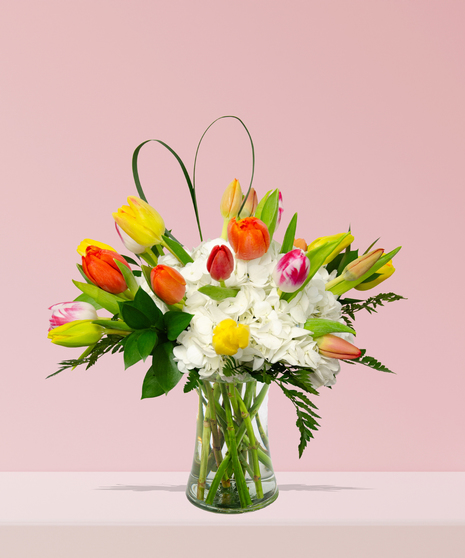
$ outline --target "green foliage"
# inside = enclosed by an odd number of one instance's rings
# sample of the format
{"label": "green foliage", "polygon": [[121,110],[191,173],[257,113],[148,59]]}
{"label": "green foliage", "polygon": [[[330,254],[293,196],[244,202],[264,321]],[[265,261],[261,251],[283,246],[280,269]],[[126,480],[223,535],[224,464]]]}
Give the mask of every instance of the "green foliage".
{"label": "green foliage", "polygon": [[295,237],[297,221],[298,214],[295,213],[290,222],[286,230],[280,252],[281,254],[285,254],[293,249]]}
{"label": "green foliage", "polygon": [[174,388],[181,379],[183,375],[178,369],[176,362],[174,361],[173,350],[175,344],[169,341],[156,346],[153,352],[153,356],[152,365],[149,369],[144,379],[142,390],[142,399],[157,397],[161,395],[166,394]]}
{"label": "green foliage", "polygon": [[184,393],[187,393],[191,391],[200,387],[199,383],[200,381],[200,376],[197,370],[190,370],[188,374],[187,380],[185,384],[183,389]]}
{"label": "green foliage", "polygon": [[315,339],[329,333],[340,332],[352,333],[353,335],[357,335],[354,329],[343,324],[339,322],[321,318],[314,318],[306,321],[304,328],[312,332],[312,337]]}
{"label": "green foliage", "polygon": [[385,302],[392,302],[400,300],[406,300],[406,298],[391,292],[392,293],[381,293],[364,301],[360,301],[355,299],[343,299],[339,301],[343,304],[342,309],[343,318],[348,326],[352,325],[351,319],[355,321],[355,313],[363,309],[367,310],[370,314],[374,312],[377,313],[376,307],[383,306]]}
{"label": "green foliage", "polygon": [[124,348],[124,362],[125,370],[132,366],[138,362],[142,359],[138,347],[138,339],[140,335],[141,331],[135,331],[125,339]]}
{"label": "green foliage", "polygon": [[91,297],[86,294],[82,293],[82,294],[75,298],[74,301],[77,301],[86,302],[92,305],[97,310],[104,308],[99,304]]}
{"label": "green foliage", "polygon": [[194,316],[186,312],[168,311],[163,316],[163,320],[166,330],[167,336],[169,340],[174,341],[180,334],[183,331],[187,328],[191,321]]}
{"label": "green foliage", "polygon": [[181,244],[164,235],[162,235],[163,240],[170,251],[181,261],[183,265],[185,265],[194,261],[190,255],[186,251]]}
{"label": "green foliage", "polygon": [[119,259],[114,258],[113,260],[117,266],[123,277],[129,290],[134,297],[139,287],[137,282],[132,272],[128,267],[118,260]]}
{"label": "green foliage", "polygon": [[206,286],[200,287],[198,291],[208,296],[212,299],[216,301],[220,301],[228,298],[232,298],[236,296],[240,289],[206,285]]}
{"label": "green foliage", "polygon": [[90,297],[103,308],[107,310],[112,314],[116,314],[119,312],[119,308],[118,303],[123,301],[122,299],[97,287],[96,285],[84,283],[73,280],[74,285],[85,294]]}
{"label": "green foliage", "polygon": [[276,227],[279,211],[279,190],[275,188],[268,196],[261,211],[260,217],[259,218],[267,227],[270,235],[270,239],[272,239]]}
{"label": "green foliage", "polygon": [[124,303],[120,303],[120,312],[121,316],[126,323],[133,329],[145,329],[150,327],[151,323],[150,319],[140,310],[135,306],[133,301],[129,301]]}
{"label": "green foliage", "polygon": [[86,364],[86,370],[90,367],[96,364],[97,360],[109,352],[114,353],[123,350],[123,346],[121,344],[121,339],[119,336],[109,335],[104,337],[97,342],[86,356],[82,358],[65,360],[59,363],[60,367],[56,372],[46,377],[49,378],[54,376],[67,369],[73,369],[80,365]]}
{"label": "green foliage", "polygon": [[390,373],[395,373],[389,369],[381,363],[374,358],[369,356],[365,355],[366,351],[365,349],[361,350],[361,355],[358,359],[354,359],[349,361],[344,361],[350,364],[357,363],[367,366],[379,371]]}

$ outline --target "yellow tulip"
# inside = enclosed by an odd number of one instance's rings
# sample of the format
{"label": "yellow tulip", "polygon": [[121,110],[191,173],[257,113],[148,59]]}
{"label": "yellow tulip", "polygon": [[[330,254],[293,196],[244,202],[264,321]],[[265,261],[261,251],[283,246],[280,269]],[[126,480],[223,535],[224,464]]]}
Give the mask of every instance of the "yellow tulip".
{"label": "yellow tulip", "polygon": [[55,344],[68,347],[80,347],[93,345],[98,342],[103,334],[104,330],[102,326],[92,323],[92,320],[76,320],[64,324],[48,331],[48,338]]}
{"label": "yellow tulip", "polygon": [[156,210],[143,200],[134,196],[129,196],[127,199],[129,206],[125,205],[119,208],[117,212],[112,214],[118,226],[134,240],[138,245],[149,247],[162,243],[162,236],[165,231],[165,227],[163,219]]}
{"label": "yellow tulip", "polygon": [[365,281],[359,284],[355,288],[356,290],[363,291],[368,290],[378,285],[390,277],[395,271],[395,269],[392,263],[392,260],[388,262],[376,271],[377,277],[371,280],[369,278]]}
{"label": "yellow tulip", "polygon": [[240,347],[242,350],[248,346],[250,334],[248,325],[238,324],[233,319],[226,319],[221,322],[214,328],[212,341],[215,352],[220,355],[232,355],[236,354]]}
{"label": "yellow tulip", "polygon": [[110,246],[101,242],[86,238],[81,242],[77,248],[77,252],[82,256],[86,256],[86,250],[88,246],[95,246],[101,249],[107,250],[111,251],[116,252],[116,250]]}
{"label": "yellow tulip", "polygon": [[[354,237],[350,234],[338,245],[324,261],[323,265],[330,263],[338,254],[353,242]],[[323,245],[329,242],[334,241],[341,237],[346,233],[337,234],[323,237],[316,238],[308,247],[308,252]]]}
{"label": "yellow tulip", "polygon": [[220,206],[220,210],[222,215],[224,219],[230,220],[232,217],[236,217],[242,202],[243,197],[241,187],[239,181],[235,178],[228,186],[225,190],[222,197]]}

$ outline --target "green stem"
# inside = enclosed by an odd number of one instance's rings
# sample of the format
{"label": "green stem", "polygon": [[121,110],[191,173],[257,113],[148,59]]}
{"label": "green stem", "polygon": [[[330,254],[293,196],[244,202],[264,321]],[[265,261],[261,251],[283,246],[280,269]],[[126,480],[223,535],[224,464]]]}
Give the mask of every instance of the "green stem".
{"label": "green stem", "polygon": [[236,394],[241,413],[242,419],[245,424],[250,442],[248,449],[252,457],[253,476],[258,498],[263,498],[263,490],[261,480],[261,476],[259,463],[257,450],[258,448],[249,412],[239,394],[236,389]]}
{"label": "green stem", "polygon": [[158,263],[158,259],[157,257],[151,249],[152,248],[147,248],[144,252],[140,254],[141,258],[143,258],[151,267],[155,267]]}
{"label": "green stem", "polygon": [[206,483],[207,469],[210,445],[211,428],[210,425],[210,409],[209,404],[207,406],[203,423],[202,445],[201,454],[201,459],[199,476],[197,488],[197,497],[200,501],[204,499],[204,494]]}
{"label": "green stem", "polygon": [[242,508],[252,504],[251,499],[246,483],[238,455],[235,430],[233,420],[228,389],[225,384],[221,384],[221,388],[222,392],[226,418],[227,422],[227,434],[229,439],[229,443],[228,445],[231,456],[235,479]]}
{"label": "green stem", "polygon": [[212,504],[217,491],[221,480],[227,472],[227,469],[230,463],[230,455],[228,452],[219,467],[211,484],[206,500],[205,499],[206,504]]}
{"label": "green stem", "polygon": [[[216,416],[215,405],[215,398],[214,393],[210,384],[208,381],[204,381],[203,383],[206,389],[207,395],[209,401],[210,415],[210,420],[212,436],[212,445],[215,458],[218,468],[223,460],[221,450],[221,446]],[[229,477],[225,474],[222,483],[223,487],[230,487],[230,482]]]}
{"label": "green stem", "polygon": [[252,478],[254,477],[254,472],[251,468],[247,461],[242,453],[240,455],[239,453],[239,458],[245,470],[247,470],[248,473],[251,479]]}
{"label": "green stem", "polygon": [[[269,450],[269,441],[266,433],[262,425],[259,414],[258,412],[255,417],[256,423],[263,443],[264,443],[266,450],[270,451]],[[254,397],[256,390],[256,386],[254,386]]]}

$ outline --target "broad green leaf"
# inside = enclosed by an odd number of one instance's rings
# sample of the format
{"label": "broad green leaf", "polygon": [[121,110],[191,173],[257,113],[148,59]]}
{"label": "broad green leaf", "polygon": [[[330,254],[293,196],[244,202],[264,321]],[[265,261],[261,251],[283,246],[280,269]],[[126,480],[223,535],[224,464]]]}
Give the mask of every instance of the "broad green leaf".
{"label": "broad green leaf", "polygon": [[194,315],[184,312],[169,311],[163,315],[163,319],[166,330],[167,336],[170,341],[174,341],[179,335],[183,331],[187,328],[191,321]]}
{"label": "broad green leaf", "polygon": [[134,276],[137,277],[141,277],[142,275],[142,271],[140,270],[134,270],[133,273]]}
{"label": "broad green leaf", "polygon": [[104,308],[96,302],[93,298],[83,293],[82,294],[75,298],[74,301],[86,302],[92,305],[97,310]]}
{"label": "broad green leaf", "polygon": [[270,239],[272,239],[277,224],[279,201],[279,190],[275,189],[268,197],[261,212],[260,220],[264,222],[267,227],[270,235]]}
{"label": "broad green leaf", "polygon": [[121,272],[128,288],[134,297],[139,287],[131,270],[126,266],[122,263],[116,259],[112,260],[115,262],[118,268]]}
{"label": "broad green leaf", "polygon": [[133,329],[147,329],[152,325],[150,319],[140,310],[134,305],[134,301],[128,301],[120,304],[120,313],[124,321]]}
{"label": "broad green leaf", "polygon": [[261,219],[261,215],[265,204],[270,194],[271,194],[272,190],[270,190],[265,194],[259,202],[256,208],[254,215],[259,219]]}
{"label": "broad green leaf", "polygon": [[157,346],[153,352],[153,362],[144,379],[142,390],[142,399],[156,397],[167,393],[176,386],[182,377],[182,373],[178,369],[173,357],[173,342],[166,342]]}
{"label": "broad green leaf", "polygon": [[124,259],[130,264],[140,266],[140,262],[139,262],[128,256],[124,255],[121,254]]}
{"label": "broad green leaf", "polygon": [[119,313],[119,307],[118,303],[123,301],[122,299],[97,287],[96,285],[83,283],[73,280],[74,285],[85,294],[94,299],[101,307],[107,309],[112,315]]}
{"label": "broad green leaf", "polygon": [[168,236],[162,235],[163,240],[165,243],[167,248],[180,260],[183,265],[185,265],[194,261],[190,255],[186,251],[179,243],[169,238]]}
{"label": "broad green leaf", "polygon": [[298,214],[295,213],[290,222],[288,226],[284,237],[283,242],[280,253],[285,254],[292,250],[294,246],[295,235],[297,222],[297,218]]}
{"label": "broad green leaf", "polygon": [[132,331],[132,330],[125,322],[120,320],[102,319],[96,319],[98,320],[93,320],[92,323],[103,326],[104,327],[110,329],[125,331]]}
{"label": "broad green leaf", "polygon": [[84,272],[83,268],[81,264],[76,264],[76,266],[78,269],[80,273],[86,282],[86,283],[91,284],[93,284],[91,280],[88,278]]}
{"label": "broad green leaf", "polygon": [[125,339],[124,348],[124,365],[126,369],[132,366],[138,362],[142,359],[138,346],[138,339],[142,332],[136,331],[130,335]]}
{"label": "broad green leaf", "polygon": [[151,286],[151,275],[152,267],[142,264],[141,266],[142,272],[146,281],[149,286]]}
{"label": "broad green leaf", "polygon": [[199,292],[208,296],[212,299],[216,301],[220,301],[228,298],[232,298],[236,296],[239,291],[239,289],[207,285],[198,289]]}
{"label": "broad green leaf", "polygon": [[141,332],[137,340],[137,345],[141,358],[145,361],[147,357],[151,354],[155,346],[158,341],[158,335],[153,329],[149,329]]}
{"label": "broad green leaf", "polygon": [[351,333],[356,335],[355,330],[351,328],[344,324],[334,321],[325,319],[317,318],[306,320],[304,328],[312,332],[312,336],[314,339],[322,336],[329,333],[344,332]]}
{"label": "broad green leaf", "polygon": [[133,302],[135,307],[139,310],[150,320],[150,324],[160,328],[162,327],[163,313],[157,306],[154,301],[148,293],[141,287],[140,287],[137,292]]}

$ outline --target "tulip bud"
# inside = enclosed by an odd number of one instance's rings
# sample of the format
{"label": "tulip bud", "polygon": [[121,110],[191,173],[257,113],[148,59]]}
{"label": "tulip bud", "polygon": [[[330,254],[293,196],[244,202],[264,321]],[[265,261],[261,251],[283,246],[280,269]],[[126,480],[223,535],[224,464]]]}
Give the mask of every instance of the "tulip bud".
{"label": "tulip bud", "polygon": [[68,347],[80,347],[93,345],[99,341],[104,332],[104,328],[100,325],[94,324],[89,320],[78,320],[63,324],[50,330],[48,333],[48,338],[55,344]]}
{"label": "tulip bud", "polygon": [[134,196],[129,196],[127,199],[129,206],[122,206],[117,212],[112,214],[116,222],[121,228],[126,233],[139,245],[148,248],[161,243],[165,228],[164,222],[162,218],[156,210],[143,200]]}
{"label": "tulip bud", "polygon": [[98,316],[94,307],[90,304],[86,302],[76,301],[71,302],[65,302],[52,305],[48,310],[52,310],[52,315],[50,319],[50,326],[49,331],[57,327],[72,321],[81,320],[97,320]]}
{"label": "tulip bud", "polygon": [[254,217],[249,217],[238,221],[234,218],[231,219],[227,228],[227,233],[229,241],[233,248],[237,258],[244,260],[250,260],[258,258],[264,255],[267,251],[270,245],[270,236],[266,225],[260,220]]}
{"label": "tulip bud", "polygon": [[383,253],[383,249],[379,248],[361,256],[347,265],[341,274],[341,278],[346,281],[355,281],[360,278],[367,273],[370,269],[379,259]]}
{"label": "tulip bud", "polygon": [[276,228],[278,227],[281,221],[282,215],[284,210],[283,203],[283,199],[281,191],[279,191],[279,196],[278,211],[278,215],[277,219]]}
{"label": "tulip bud", "polygon": [[273,271],[273,278],[279,289],[283,292],[290,293],[294,292],[302,286],[309,274],[310,270],[310,262],[307,256],[299,247],[283,255],[278,262]]}
{"label": "tulip bud", "polygon": [[134,241],[131,237],[120,228],[115,221],[115,227],[118,234],[125,247],[131,252],[135,254],[141,254],[146,251],[147,247],[139,244]]}
{"label": "tulip bud", "polygon": [[88,239],[84,239],[79,245],[77,249],[77,251],[81,256],[85,256],[86,254],[86,250],[88,246],[95,246],[102,249],[114,252],[118,252],[115,249],[108,245],[94,240]]}
{"label": "tulip bud", "polygon": [[220,206],[220,210],[222,215],[224,219],[231,219],[232,217],[236,217],[242,202],[242,192],[239,181],[235,178],[228,186],[225,190],[222,197]]}
{"label": "tulip bud", "polygon": [[253,216],[254,213],[258,204],[258,199],[257,194],[254,188],[250,188],[249,194],[246,201],[240,214],[240,218],[244,218],[248,217]]}
{"label": "tulip bud", "polygon": [[213,248],[207,261],[207,269],[213,279],[217,281],[224,281],[229,278],[234,268],[234,258],[229,248],[224,245],[218,245]]}
{"label": "tulip bud", "polygon": [[373,280],[369,277],[364,281],[356,286],[355,289],[360,291],[364,291],[373,288],[381,283],[390,277],[395,271],[395,269],[392,263],[392,260],[390,260],[375,272],[376,277]]}
{"label": "tulip bud", "polygon": [[105,291],[114,294],[119,294],[123,292],[128,288],[122,274],[114,260],[116,259],[130,269],[130,267],[124,258],[119,254],[115,252],[107,250],[103,250],[95,246],[88,246],[86,250],[86,255],[82,257],[82,265],[85,275],[96,285]]}
{"label": "tulip bud", "polygon": [[[352,235],[348,235],[331,253],[324,261],[323,265],[327,265],[329,263],[343,250],[353,242],[354,238]],[[313,241],[308,247],[308,251],[312,250],[321,246],[329,242],[334,241],[343,236],[346,233],[341,233],[335,235],[320,237]]]}
{"label": "tulip bud", "polygon": [[305,240],[300,238],[296,239],[295,238],[293,245],[298,248],[299,248],[305,252],[307,252],[308,248],[308,246]]}
{"label": "tulip bud", "polygon": [[227,355],[231,356],[237,353],[240,347],[242,350],[248,346],[250,334],[248,325],[238,324],[233,319],[226,319],[222,321],[214,328],[212,342],[215,352],[220,355]]}
{"label": "tulip bud", "polygon": [[316,339],[315,340],[319,348],[320,354],[326,357],[346,360],[359,358],[361,355],[361,351],[351,343],[337,336],[330,334],[326,334]]}
{"label": "tulip bud", "polygon": [[156,295],[168,305],[172,305],[180,302],[184,297],[186,289],[186,282],[183,276],[175,269],[169,266],[163,265],[158,265],[152,269],[150,277],[152,288]]}

